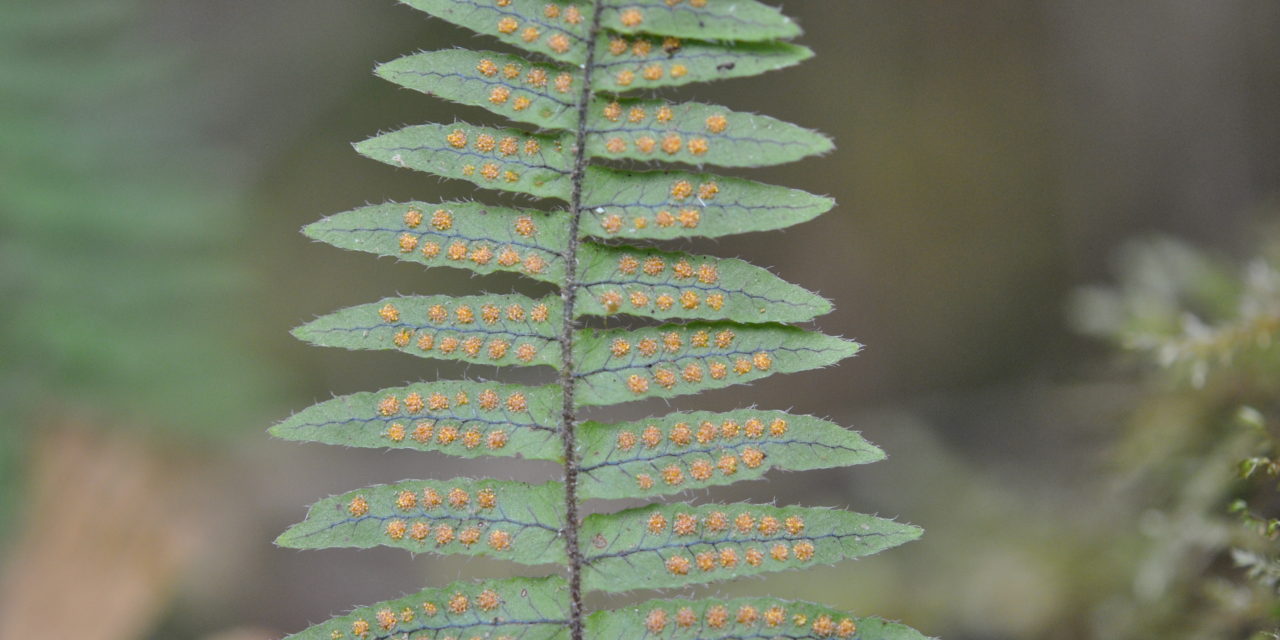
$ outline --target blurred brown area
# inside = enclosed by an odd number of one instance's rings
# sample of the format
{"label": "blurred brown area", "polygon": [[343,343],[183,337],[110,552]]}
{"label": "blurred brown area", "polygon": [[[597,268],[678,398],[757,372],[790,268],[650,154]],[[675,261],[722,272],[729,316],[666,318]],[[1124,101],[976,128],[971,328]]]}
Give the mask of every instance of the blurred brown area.
{"label": "blurred brown area", "polygon": [[[1139,513],[1118,486],[1112,448],[1137,395],[1103,346],[1068,331],[1064,300],[1076,286],[1108,278],[1110,257],[1125,240],[1155,232],[1174,234],[1228,255],[1243,253],[1267,203],[1280,193],[1280,4],[1263,0],[1107,1],[779,1],[799,21],[818,57],[795,69],[681,91],[678,95],[763,113],[825,131],[838,145],[829,156],[742,175],[835,196],[841,206],[814,222],[787,231],[690,244],[691,249],[750,260],[835,300],[837,311],[816,324],[869,345],[863,355],[841,366],[672,402],[678,408],[727,409],[751,404],[833,417],[888,450],[889,460],[865,468],[796,474],[715,491],[710,497],[833,505],[900,518],[926,528],[923,540],[858,563],[703,589],[694,593],[785,594],[902,620],[928,633],[949,638],[1091,638],[1114,596],[1133,592]],[[522,570],[497,563],[406,556],[391,550],[299,552],[274,549],[269,542],[319,497],[367,484],[424,476],[485,475],[522,479],[549,477],[552,467],[279,443],[253,430],[192,466],[167,462],[194,452],[171,442],[139,444],[75,430],[42,441],[22,533],[9,544],[0,610],[0,638],[241,638],[292,632],[350,607],[463,577],[499,576]],[[371,65],[420,49],[497,46],[388,1],[154,2],[140,29],[197,57],[200,95],[189,107],[208,119],[206,137],[238,150],[236,171],[254,180],[250,238],[261,294],[245,301],[271,341],[258,349],[300,391],[279,401],[279,416],[326,397],[441,376],[509,374],[378,354],[323,350],[292,342],[288,329],[323,312],[393,294],[525,290],[527,283],[420,269],[311,244],[296,229],[322,215],[385,199],[504,198],[362,160],[347,144],[408,123],[493,119],[373,79]],[[667,410],[663,402],[596,412],[605,417],[634,417]],[[68,625],[66,634],[12,627],[31,619]],[[64,604],[51,619],[44,613],[54,597]]]}
{"label": "blurred brown area", "polygon": [[188,469],[175,460],[158,455],[136,437],[91,429],[79,419],[44,425],[44,433],[29,454],[33,457],[20,534],[12,541],[0,586],[0,638],[76,638],[80,640],[127,640],[144,636],[164,609],[180,572],[204,542],[199,520],[204,492]]}

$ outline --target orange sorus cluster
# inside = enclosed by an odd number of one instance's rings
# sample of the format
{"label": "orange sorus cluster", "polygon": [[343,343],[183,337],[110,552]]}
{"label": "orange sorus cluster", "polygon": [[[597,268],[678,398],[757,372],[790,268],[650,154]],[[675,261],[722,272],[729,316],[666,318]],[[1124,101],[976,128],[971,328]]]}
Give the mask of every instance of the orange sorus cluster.
{"label": "orange sorus cluster", "polygon": [[[762,622],[765,626],[774,628],[786,625],[788,621],[787,610],[781,606],[773,606],[762,611],[751,605],[741,605],[732,619],[728,608],[722,605],[708,607],[701,618],[691,607],[682,607],[672,615],[666,609],[656,608],[649,611],[645,618],[645,627],[653,634],[661,633],[671,623],[680,628],[690,628],[702,621],[709,628],[722,629],[734,624],[752,627]],[[846,617],[838,621],[826,614],[816,616],[811,624],[808,615],[797,613],[790,616],[790,623],[797,628],[808,628],[818,637],[851,638],[858,628],[853,620]]]}
{"label": "orange sorus cluster", "polygon": [[[559,54],[565,54],[573,48],[573,42],[566,31],[550,29],[545,33],[537,25],[522,25],[518,19],[510,15],[505,15],[496,21],[496,29],[499,34],[513,35],[519,32],[519,37],[523,42],[532,45],[543,41],[543,45],[550,51]],[[562,6],[554,3],[548,3],[544,9],[544,14],[548,20],[561,19],[567,26],[562,29],[570,30],[583,23],[584,17],[580,9],[573,5]],[[511,0],[496,0],[496,4],[500,7],[509,5]]]}
{"label": "orange sorus cluster", "polygon": [[[393,394],[385,396],[378,402],[377,411],[381,416],[391,416],[399,414],[403,408],[403,412],[412,415],[424,410],[443,411],[453,407],[465,406],[471,404],[471,397],[464,391],[459,391],[451,398],[448,394],[440,392],[432,392],[425,396],[417,392],[411,392],[401,401],[399,397]],[[481,410],[493,411],[505,406],[506,411],[523,412],[528,409],[528,398],[523,392],[513,392],[507,395],[504,401],[494,389],[485,389],[476,395],[476,404]]]}
{"label": "orange sorus cluster", "polygon": [[[473,607],[486,612],[495,611],[502,603],[502,598],[494,590],[486,589],[473,598],[460,593],[456,593],[440,604],[430,601],[423,602],[421,606],[422,614],[428,618],[434,617],[444,611],[450,614],[460,615],[465,613]],[[397,611],[388,607],[384,607],[373,614],[373,624],[365,618],[358,618],[352,622],[350,629],[351,635],[360,638],[367,637],[373,630],[374,623],[382,632],[394,631],[398,625],[412,623],[418,615],[414,608],[406,606]],[[340,640],[347,636],[342,629],[333,629],[330,634],[331,640]],[[493,640],[515,640],[508,636],[501,636]]]}
{"label": "orange sorus cluster", "polygon": [[[735,569],[739,563],[738,553],[735,549],[726,547],[716,551],[708,551],[687,555],[672,555],[665,560],[664,565],[669,574],[676,575],[688,575],[693,567],[703,572],[710,572],[719,569]],[[761,548],[754,546],[747,547],[743,554],[743,560],[750,566],[757,567],[763,564],[767,558],[780,562],[785,562],[793,556],[798,561],[804,562],[812,559],[815,552],[815,546],[807,541],[799,541],[790,546],[780,542],[769,547],[767,556]]]}
{"label": "orange sorus cluster", "polygon": [[[532,67],[525,73],[523,81],[529,86],[539,89],[545,88],[550,83],[558,93],[567,94],[572,89],[574,82],[574,76],[567,72],[560,72],[552,79],[547,69],[542,67]],[[507,80],[515,80],[520,77],[523,71],[523,65],[515,63],[507,63],[500,67],[490,59],[482,59],[477,65],[476,70],[487,78],[494,78],[500,74]]]}
{"label": "orange sorus cluster", "polygon": [[[635,231],[647,228],[651,223],[663,228],[674,227],[677,223],[685,228],[694,229],[700,224],[702,212],[697,208],[692,206],[684,206],[673,213],[669,210],[661,210],[651,218],[647,216],[637,216],[631,219],[631,224]],[[672,183],[670,190],[671,197],[678,202],[686,201],[696,194],[699,202],[704,204],[714,199],[720,192],[720,188],[716,182],[699,183],[696,187],[689,180],[679,179]],[[622,231],[627,222],[620,214],[606,214],[600,220],[601,227],[608,233],[616,234]]]}
{"label": "orange sorus cluster", "polygon": [[628,451],[641,443],[647,448],[652,449],[657,448],[665,439],[678,447],[687,447],[695,442],[706,445],[720,439],[727,441],[734,440],[743,435],[756,439],[763,438],[767,432],[772,437],[782,437],[789,431],[788,422],[782,418],[774,418],[768,426],[760,418],[749,418],[743,423],[730,419],[718,426],[711,421],[705,420],[699,423],[696,429],[687,422],[677,422],[666,433],[659,427],[653,424],[647,425],[638,435],[630,430],[619,431],[617,438],[617,448],[623,451]]}
{"label": "orange sorus cluster", "polygon": [[[674,388],[682,379],[685,383],[696,384],[702,382],[705,376],[715,380],[723,380],[727,378],[731,364],[734,373],[741,377],[756,370],[767,371],[773,367],[773,357],[768,351],[759,351],[748,357],[744,355],[730,359],[716,360],[706,359],[706,364],[701,360],[685,364],[679,371],[666,365],[655,366],[649,372],[647,377],[640,374],[631,374],[626,381],[627,388],[637,396],[649,391],[651,381],[666,389]],[[617,339],[611,346],[611,352],[616,356],[627,353],[629,349],[624,350]]]}

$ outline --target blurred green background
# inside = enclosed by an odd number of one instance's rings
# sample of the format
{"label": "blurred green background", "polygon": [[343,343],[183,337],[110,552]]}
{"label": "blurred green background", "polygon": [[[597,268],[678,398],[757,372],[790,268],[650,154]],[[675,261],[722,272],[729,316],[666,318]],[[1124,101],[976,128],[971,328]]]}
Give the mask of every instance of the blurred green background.
{"label": "blurred green background", "polygon": [[[1245,403],[1267,419],[1279,388],[1265,339],[1249,334],[1261,356],[1229,383],[1200,385],[1118,355],[1124,345],[1152,351],[1185,330],[1187,313],[1213,326],[1274,292],[1245,287],[1257,264],[1274,265],[1280,173],[1280,4],[1269,0],[1056,1],[777,1],[800,22],[817,57],[796,69],[683,90],[679,94],[820,128],[838,143],[832,155],[742,175],[836,197],[838,209],[797,229],[690,244],[694,250],[745,258],[835,300],[838,309],[818,326],[869,345],[845,365],[679,401],[679,408],[729,409],[748,404],[831,416],[884,447],[891,459],[863,468],[796,474],[715,491],[714,498],[838,505],[900,518],[926,528],[923,540],[861,562],[702,589],[696,593],[785,594],[897,619],[946,638],[1240,638],[1276,622],[1274,585],[1246,581],[1227,550],[1244,546],[1229,503],[1245,495],[1259,512],[1277,514],[1275,494],[1235,478],[1236,462],[1271,445],[1230,425]],[[505,575],[512,566],[373,550],[298,553],[269,544],[315,498],[370,483],[464,474],[533,479],[555,471],[541,464],[467,463],[443,457],[275,443],[263,431],[273,421],[322,398],[433,377],[494,374],[488,369],[302,346],[287,330],[323,312],[397,293],[504,292],[527,283],[416,268],[312,244],[296,232],[307,221],[372,201],[496,196],[360,159],[347,144],[408,123],[493,119],[374,79],[371,65],[420,49],[499,46],[386,0],[52,1],[0,5],[0,564],[0,638],[257,640],[278,637],[350,607],[466,576]],[[623,419],[666,410],[654,402],[597,413]]]}

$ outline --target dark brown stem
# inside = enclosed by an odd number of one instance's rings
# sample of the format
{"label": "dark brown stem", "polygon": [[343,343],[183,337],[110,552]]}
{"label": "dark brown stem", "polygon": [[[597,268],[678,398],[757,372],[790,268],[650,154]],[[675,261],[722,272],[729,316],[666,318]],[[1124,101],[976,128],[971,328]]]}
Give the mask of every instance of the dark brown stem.
{"label": "dark brown stem", "polygon": [[579,466],[576,438],[575,367],[573,352],[574,337],[578,326],[575,316],[575,305],[578,289],[577,259],[582,208],[582,193],[587,165],[586,146],[587,114],[592,94],[593,72],[597,39],[600,31],[601,1],[594,0],[591,25],[587,40],[587,54],[577,110],[577,128],[573,150],[574,162],[570,178],[572,187],[569,208],[569,238],[565,256],[566,274],[561,293],[563,301],[563,323],[559,341],[563,352],[559,380],[563,398],[561,422],[563,446],[566,520],[564,534],[567,554],[569,559],[570,613],[571,640],[582,640],[584,631],[581,578],[584,561],[579,543],[579,524],[577,486]]}

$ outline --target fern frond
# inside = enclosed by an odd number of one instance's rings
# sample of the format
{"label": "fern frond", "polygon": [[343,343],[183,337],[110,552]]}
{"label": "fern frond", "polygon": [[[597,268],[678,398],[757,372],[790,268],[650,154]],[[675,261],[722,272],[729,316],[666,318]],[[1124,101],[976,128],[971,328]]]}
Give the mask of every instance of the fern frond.
{"label": "fern frond", "polygon": [[[585,614],[583,592],[668,588],[806,567],[870,554],[918,538],[921,529],[891,520],[834,509],[789,506],[657,504],[580,518],[582,499],[647,498],[763,477],[770,469],[805,470],[874,462],[885,454],[858,435],[823,419],[768,410],[681,413],[623,424],[579,423],[578,410],[654,397],[669,398],[835,364],[860,350],[858,343],[791,326],[830,312],[830,302],[745,261],[605,242],[707,237],[784,228],[822,214],[833,206],[831,199],[788,188],[694,170],[630,170],[606,163],[618,160],[703,166],[761,167],[828,152],[830,140],[800,126],[715,105],[621,96],[626,92],[761,73],[789,66],[813,54],[789,41],[800,29],[776,9],[752,0],[406,0],[411,6],[534,55],[453,49],[420,53],[379,65],[377,74],[397,84],[539,128],[535,131],[463,123],[414,125],[355,145],[359,153],[388,164],[544,200],[554,209],[546,212],[464,203],[386,203],[339,214],[307,227],[306,235],[333,245],[433,266],[516,273],[557,286],[561,297],[538,300],[516,295],[394,297],[325,315],[295,331],[315,344],[356,349],[395,349],[423,357],[496,365],[546,365],[555,369],[557,385],[526,387],[457,381],[428,383],[329,400],[274,427],[280,437],[366,447],[411,448],[467,456],[515,454],[562,463],[564,481],[537,485],[483,479],[419,480],[368,488],[322,500],[278,542],[290,547],[387,546],[438,553],[486,554],[527,564],[560,563],[569,579],[551,579],[535,589],[554,601],[558,621],[540,618],[517,630],[516,618],[491,616],[503,629],[424,627],[393,614],[409,603],[380,604],[324,626],[334,637],[651,638],[851,638],[905,640],[922,637],[904,626],[774,599],[649,603],[638,609]],[[624,315],[669,322],[658,326],[617,326]],[[608,317],[608,328],[584,328],[580,318]]]}

